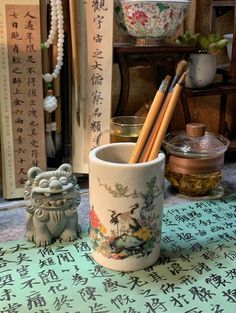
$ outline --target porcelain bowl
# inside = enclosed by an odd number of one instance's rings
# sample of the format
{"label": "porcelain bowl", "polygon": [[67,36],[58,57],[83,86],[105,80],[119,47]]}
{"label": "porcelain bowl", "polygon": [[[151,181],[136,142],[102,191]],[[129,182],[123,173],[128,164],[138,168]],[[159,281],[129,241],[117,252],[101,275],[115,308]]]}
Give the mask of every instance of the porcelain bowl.
{"label": "porcelain bowl", "polygon": [[140,39],[149,40],[149,39],[160,40],[175,33],[181,25],[187,12],[191,0],[143,0],[115,0],[115,11],[117,20],[121,30],[126,32],[133,37]]}

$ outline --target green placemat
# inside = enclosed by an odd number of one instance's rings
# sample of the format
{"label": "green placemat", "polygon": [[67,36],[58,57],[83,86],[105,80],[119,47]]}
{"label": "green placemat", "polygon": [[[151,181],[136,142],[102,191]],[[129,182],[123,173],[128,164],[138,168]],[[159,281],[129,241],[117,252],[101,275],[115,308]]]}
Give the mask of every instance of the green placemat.
{"label": "green placemat", "polygon": [[37,248],[31,243],[24,240],[0,244],[0,313],[11,313],[51,313],[55,312],[70,313],[106,313],[110,312],[137,313],[169,312],[200,313],[208,313],[236,312],[236,270],[235,266],[236,254],[235,246],[236,230],[235,216],[236,208],[236,196],[235,198],[207,201],[200,201],[172,207],[165,210],[163,222],[162,243],[161,257],[155,265],[145,270],[127,273],[111,271],[98,265],[91,257],[88,237],[86,233],[76,241],[72,243],[55,242],[52,246]]}

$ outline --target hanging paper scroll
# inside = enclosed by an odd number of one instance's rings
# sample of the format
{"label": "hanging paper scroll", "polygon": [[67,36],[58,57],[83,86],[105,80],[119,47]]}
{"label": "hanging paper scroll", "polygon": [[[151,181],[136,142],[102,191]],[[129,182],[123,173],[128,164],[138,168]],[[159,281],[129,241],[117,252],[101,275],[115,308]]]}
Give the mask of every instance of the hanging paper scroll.
{"label": "hanging paper scroll", "polygon": [[44,124],[44,115],[42,103],[42,80],[40,24],[39,4],[39,0],[0,0],[0,51],[1,55],[0,60],[0,92],[1,114],[1,139],[2,161],[3,175],[2,179],[3,183],[3,196],[8,199],[22,197],[28,169],[33,166],[38,166],[45,170],[46,166]]}
{"label": "hanging paper scroll", "polygon": [[73,136],[72,140],[73,158],[73,170],[78,173],[88,173],[88,157],[89,151],[95,147],[98,134],[105,129],[109,129],[109,125],[111,113],[111,92],[112,82],[113,28],[113,1],[109,0],[101,0],[95,1],[89,0],[87,1],[80,1],[80,5],[79,9],[80,13],[79,37],[80,61],[80,98],[78,103],[74,102],[73,121]]}

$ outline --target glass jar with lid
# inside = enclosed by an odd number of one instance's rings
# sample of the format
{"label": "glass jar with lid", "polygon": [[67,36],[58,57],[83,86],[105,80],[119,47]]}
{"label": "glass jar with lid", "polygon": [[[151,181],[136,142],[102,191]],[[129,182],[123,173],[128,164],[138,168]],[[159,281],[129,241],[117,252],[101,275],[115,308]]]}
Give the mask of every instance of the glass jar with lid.
{"label": "glass jar with lid", "polygon": [[177,131],[169,133],[164,137],[163,146],[167,153],[166,178],[173,187],[177,189],[179,193],[192,197],[201,196],[205,196],[209,194],[217,187],[219,187],[222,177],[222,170],[224,166],[224,155],[229,145],[229,140],[222,135],[206,132],[206,125],[201,123],[190,123],[186,125],[186,131]]}

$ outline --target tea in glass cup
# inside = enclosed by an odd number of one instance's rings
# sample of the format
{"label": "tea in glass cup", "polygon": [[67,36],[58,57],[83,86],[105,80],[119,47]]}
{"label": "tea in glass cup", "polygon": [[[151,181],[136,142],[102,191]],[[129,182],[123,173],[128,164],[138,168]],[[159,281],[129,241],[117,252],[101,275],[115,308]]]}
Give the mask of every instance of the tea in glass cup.
{"label": "tea in glass cup", "polygon": [[134,116],[118,116],[111,118],[110,125],[110,130],[106,130],[102,132],[98,135],[97,141],[97,145],[101,144],[100,140],[102,136],[106,133],[110,133],[110,141],[111,143],[120,142],[136,142],[143,126],[145,119],[144,117]]}

